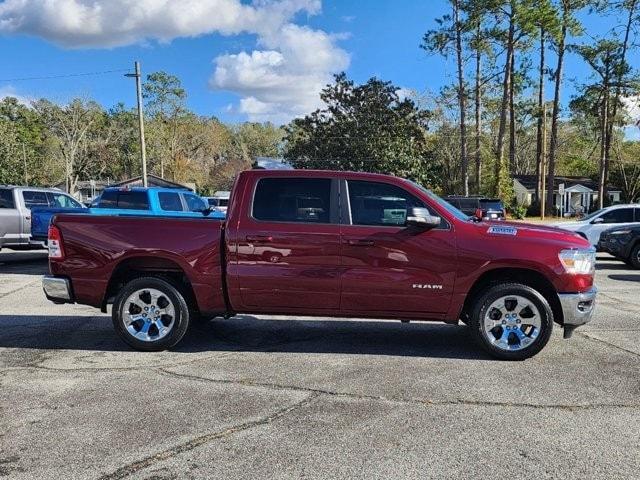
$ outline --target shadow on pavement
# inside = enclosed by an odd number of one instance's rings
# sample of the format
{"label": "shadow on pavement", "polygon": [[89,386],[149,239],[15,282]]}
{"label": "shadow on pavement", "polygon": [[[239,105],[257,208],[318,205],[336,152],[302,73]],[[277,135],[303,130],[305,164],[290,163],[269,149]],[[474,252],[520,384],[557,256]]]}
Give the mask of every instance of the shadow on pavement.
{"label": "shadow on pavement", "polygon": [[[174,353],[212,351],[357,354],[370,355],[410,356],[467,359],[491,359],[474,342],[466,327],[422,322],[404,324],[394,321],[298,320],[264,320],[250,316],[242,315],[228,319],[218,319],[193,323],[184,339],[173,349]],[[0,315],[0,347],[57,350],[62,349],[96,351],[132,351],[130,347],[120,340],[113,329],[110,317],[28,316],[16,316]]]}
{"label": "shadow on pavement", "polygon": [[3,250],[0,254],[0,274],[44,275],[48,273],[48,255],[47,251],[40,250],[34,251],[7,251]]}
{"label": "shadow on pavement", "polygon": [[631,268],[623,262],[619,260],[615,260],[610,262],[606,262],[602,263],[599,259],[596,263],[595,269],[599,271],[600,270],[628,270]]}
{"label": "shadow on pavement", "polygon": [[632,282],[640,282],[640,274],[612,274],[607,276],[613,280],[625,281]]}

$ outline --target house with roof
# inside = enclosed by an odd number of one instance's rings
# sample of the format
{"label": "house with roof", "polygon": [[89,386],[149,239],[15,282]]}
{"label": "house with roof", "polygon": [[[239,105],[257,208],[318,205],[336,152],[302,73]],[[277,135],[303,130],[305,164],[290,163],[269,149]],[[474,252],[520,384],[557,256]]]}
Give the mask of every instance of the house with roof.
{"label": "house with roof", "polygon": [[[567,215],[574,215],[578,213],[589,213],[598,201],[598,182],[587,177],[571,176],[555,176],[553,190],[553,202],[557,211]],[[518,204],[528,206],[537,201],[535,192],[537,180],[536,175],[514,175],[513,182],[516,199]],[[611,204],[620,203],[621,199],[621,189],[612,185],[607,185],[607,194]],[[563,193],[559,192],[563,186]]]}

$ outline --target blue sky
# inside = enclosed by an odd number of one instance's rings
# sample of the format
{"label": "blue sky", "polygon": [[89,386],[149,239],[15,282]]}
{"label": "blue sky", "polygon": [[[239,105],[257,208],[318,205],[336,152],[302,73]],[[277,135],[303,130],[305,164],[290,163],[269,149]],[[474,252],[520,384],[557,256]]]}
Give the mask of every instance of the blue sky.
{"label": "blue sky", "polygon": [[[359,83],[375,75],[403,87],[419,91],[436,91],[454,79],[454,61],[428,55],[417,47],[425,31],[435,27],[434,19],[447,12],[446,0],[412,1],[371,0],[367,2],[346,0],[287,0],[287,14],[260,7],[273,2],[263,2],[254,9],[240,12],[243,17],[265,14],[251,22],[230,14],[228,19],[217,12],[249,7],[238,0],[201,0],[202,4],[216,4],[214,11],[188,13],[184,7],[165,15],[179,17],[174,23],[167,22],[163,12],[132,14],[127,7],[136,4],[154,5],[155,0],[102,0],[132,18],[134,28],[128,30],[123,19],[115,20],[113,15],[88,14],[82,7],[88,0],[72,0],[79,8],[55,13],[75,20],[66,22],[49,18],[41,0],[6,0],[0,3],[0,20],[19,17],[29,19],[23,24],[0,32],[0,96],[12,94],[27,98],[46,97],[61,103],[74,96],[92,97],[108,108],[121,101],[132,107],[135,101],[133,81],[124,77],[122,72],[93,76],[21,81],[12,79],[90,72],[130,68],[136,59],[142,62],[143,73],[163,70],[179,76],[189,95],[189,106],[200,115],[216,115],[224,121],[263,120],[282,121],[317,107],[316,92],[334,71],[343,68]],[[571,54],[567,59],[564,101],[568,101],[578,83],[585,82],[590,72],[584,63]],[[614,22],[594,15],[582,15],[586,30],[592,36],[604,34]],[[135,37],[137,30],[146,32],[141,38]]]}

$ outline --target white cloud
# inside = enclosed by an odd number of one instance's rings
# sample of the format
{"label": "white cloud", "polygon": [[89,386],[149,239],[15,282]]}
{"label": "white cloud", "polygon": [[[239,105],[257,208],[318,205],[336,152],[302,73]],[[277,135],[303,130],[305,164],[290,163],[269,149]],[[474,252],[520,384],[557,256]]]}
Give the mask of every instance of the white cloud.
{"label": "white cloud", "polygon": [[224,55],[217,58],[215,71],[209,83],[213,88],[238,92],[242,97],[239,110],[254,121],[270,120],[278,123],[287,121],[294,117],[308,113],[322,104],[318,94],[325,84],[331,81],[331,74],[347,67],[349,63],[349,56],[345,51],[336,46],[334,38],[324,32],[288,23],[276,32],[260,37],[259,44],[269,49]]}
{"label": "white cloud", "polygon": [[331,80],[331,74],[346,68],[349,63],[349,55],[336,44],[343,37],[292,23],[298,13],[319,14],[321,7],[321,0],[255,0],[251,5],[234,0],[6,0],[0,4],[0,34],[24,34],[40,37],[68,48],[110,48],[153,40],[167,43],[175,38],[217,33],[222,35],[253,34],[257,37],[257,48],[250,52],[231,53],[215,58],[215,71],[209,81],[211,88],[237,93],[241,97],[236,111],[247,115],[250,120],[283,122],[312,110],[321,104],[318,93],[325,84]]}
{"label": "white cloud", "polygon": [[632,125],[640,126],[640,96],[634,96],[630,97],[621,98],[623,103],[626,111],[630,118]]}
{"label": "white cloud", "polygon": [[34,99],[34,98],[28,96],[23,94],[18,93],[18,91],[12,86],[10,85],[0,86],[0,101],[8,97],[12,97],[16,98],[18,102],[29,107]]}

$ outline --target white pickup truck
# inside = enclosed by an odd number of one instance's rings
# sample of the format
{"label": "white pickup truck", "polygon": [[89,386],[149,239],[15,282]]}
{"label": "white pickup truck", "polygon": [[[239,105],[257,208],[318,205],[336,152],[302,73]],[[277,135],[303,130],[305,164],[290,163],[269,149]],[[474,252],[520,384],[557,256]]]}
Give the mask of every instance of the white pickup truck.
{"label": "white pickup truck", "polygon": [[7,186],[0,186],[0,248],[24,249],[33,248],[43,248],[43,243],[31,240],[31,209],[37,207],[68,207],[81,208],[82,206],[79,202],[67,194],[56,189],[31,187]]}

